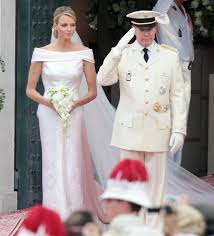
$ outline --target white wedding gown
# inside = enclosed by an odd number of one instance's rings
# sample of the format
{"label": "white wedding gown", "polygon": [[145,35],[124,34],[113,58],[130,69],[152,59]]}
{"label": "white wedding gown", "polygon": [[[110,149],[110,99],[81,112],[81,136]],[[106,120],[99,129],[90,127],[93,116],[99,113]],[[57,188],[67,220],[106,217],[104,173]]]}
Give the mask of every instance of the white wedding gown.
{"label": "white wedding gown", "polygon": [[[58,211],[64,219],[73,211],[81,209],[88,209],[95,213],[101,220],[106,221],[98,197],[98,188],[95,183],[94,179],[93,168],[91,160],[83,113],[83,106],[72,111],[69,122],[70,122],[65,134],[62,122],[56,112],[52,109],[46,106],[39,104],[37,114],[39,122],[42,150],[42,173],[43,195],[43,204]],[[47,96],[47,91],[53,87],[64,85],[70,88],[73,92],[75,100],[79,98],[79,88],[83,75],[83,60],[94,63],[93,52],[89,49],[81,51],[63,52],[50,51],[45,49],[35,48],[32,58],[32,63],[37,62],[43,62],[42,75],[42,79],[45,90],[44,96]]]}

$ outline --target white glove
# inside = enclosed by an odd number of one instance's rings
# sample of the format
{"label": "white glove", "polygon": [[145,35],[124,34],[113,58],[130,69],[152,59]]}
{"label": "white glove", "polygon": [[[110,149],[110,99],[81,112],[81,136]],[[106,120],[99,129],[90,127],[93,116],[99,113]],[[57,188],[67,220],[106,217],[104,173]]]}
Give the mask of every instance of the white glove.
{"label": "white glove", "polygon": [[171,147],[170,152],[173,156],[175,154],[184,143],[184,135],[181,133],[174,132],[174,134],[173,132],[170,138],[169,145]]}
{"label": "white glove", "polygon": [[133,27],[120,39],[120,41],[118,43],[112,50],[116,56],[121,56],[123,50],[128,44],[130,40],[134,37],[134,33],[135,31]]}

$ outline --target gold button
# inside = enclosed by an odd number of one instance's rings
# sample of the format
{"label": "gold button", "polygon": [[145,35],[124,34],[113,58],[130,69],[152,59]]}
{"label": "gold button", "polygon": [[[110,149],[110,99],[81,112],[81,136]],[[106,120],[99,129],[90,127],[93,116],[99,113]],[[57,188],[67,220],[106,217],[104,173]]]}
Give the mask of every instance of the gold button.
{"label": "gold button", "polygon": [[146,101],[145,104],[149,104],[149,101]]}
{"label": "gold button", "polygon": [[149,90],[145,90],[145,92],[149,92]]}
{"label": "gold button", "polygon": [[144,115],[147,116],[148,114],[148,112],[145,112]]}
{"label": "gold button", "polygon": [[150,79],[148,78],[144,79],[147,81]]}

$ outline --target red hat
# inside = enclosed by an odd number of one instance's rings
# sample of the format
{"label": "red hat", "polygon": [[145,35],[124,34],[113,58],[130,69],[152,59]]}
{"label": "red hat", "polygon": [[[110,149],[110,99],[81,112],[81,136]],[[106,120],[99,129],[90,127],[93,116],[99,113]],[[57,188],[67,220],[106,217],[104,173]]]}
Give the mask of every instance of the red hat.
{"label": "red hat", "polygon": [[101,196],[102,199],[114,199],[123,200],[137,204],[143,206],[148,207],[151,205],[148,197],[146,192],[147,185],[149,178],[148,173],[144,164],[139,160],[126,158],[120,161],[114,168],[111,173],[110,177],[107,182],[107,188]]}
{"label": "red hat", "polygon": [[58,213],[41,205],[37,205],[31,209],[28,216],[24,221],[17,235],[18,236],[62,236],[66,235],[66,232],[65,227]]}

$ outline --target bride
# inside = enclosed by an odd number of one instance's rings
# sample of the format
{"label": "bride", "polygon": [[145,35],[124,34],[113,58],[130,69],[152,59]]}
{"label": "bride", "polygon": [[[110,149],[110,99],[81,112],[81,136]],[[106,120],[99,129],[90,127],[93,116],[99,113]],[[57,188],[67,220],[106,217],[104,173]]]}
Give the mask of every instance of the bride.
{"label": "bride", "polygon": [[[106,222],[106,217],[102,210],[98,197],[98,189],[93,180],[93,166],[91,161],[89,148],[83,114],[83,105],[91,102],[96,96],[96,75],[92,50],[87,48],[80,44],[75,44],[70,40],[76,29],[76,17],[74,11],[69,7],[58,7],[54,13],[54,34],[56,41],[41,48],[35,48],[33,53],[26,92],[27,96],[39,104],[37,112],[39,123],[42,151],[42,175],[43,197],[43,204],[59,212],[64,219],[72,212],[83,208],[92,211],[102,222]],[[72,95],[73,105],[70,107],[71,101],[69,101],[70,116],[65,130],[62,120],[63,116],[59,112],[50,100],[49,93],[63,87],[70,90]],[[37,84],[41,74],[45,92],[43,96],[36,90]],[[83,73],[85,76],[85,92],[83,96],[80,96],[79,89]],[[65,94],[58,94],[61,103]],[[98,130],[98,127],[93,127],[93,131],[99,131],[101,135],[102,130]],[[103,157],[100,152],[100,159]],[[94,119],[91,123],[95,124]]]}

